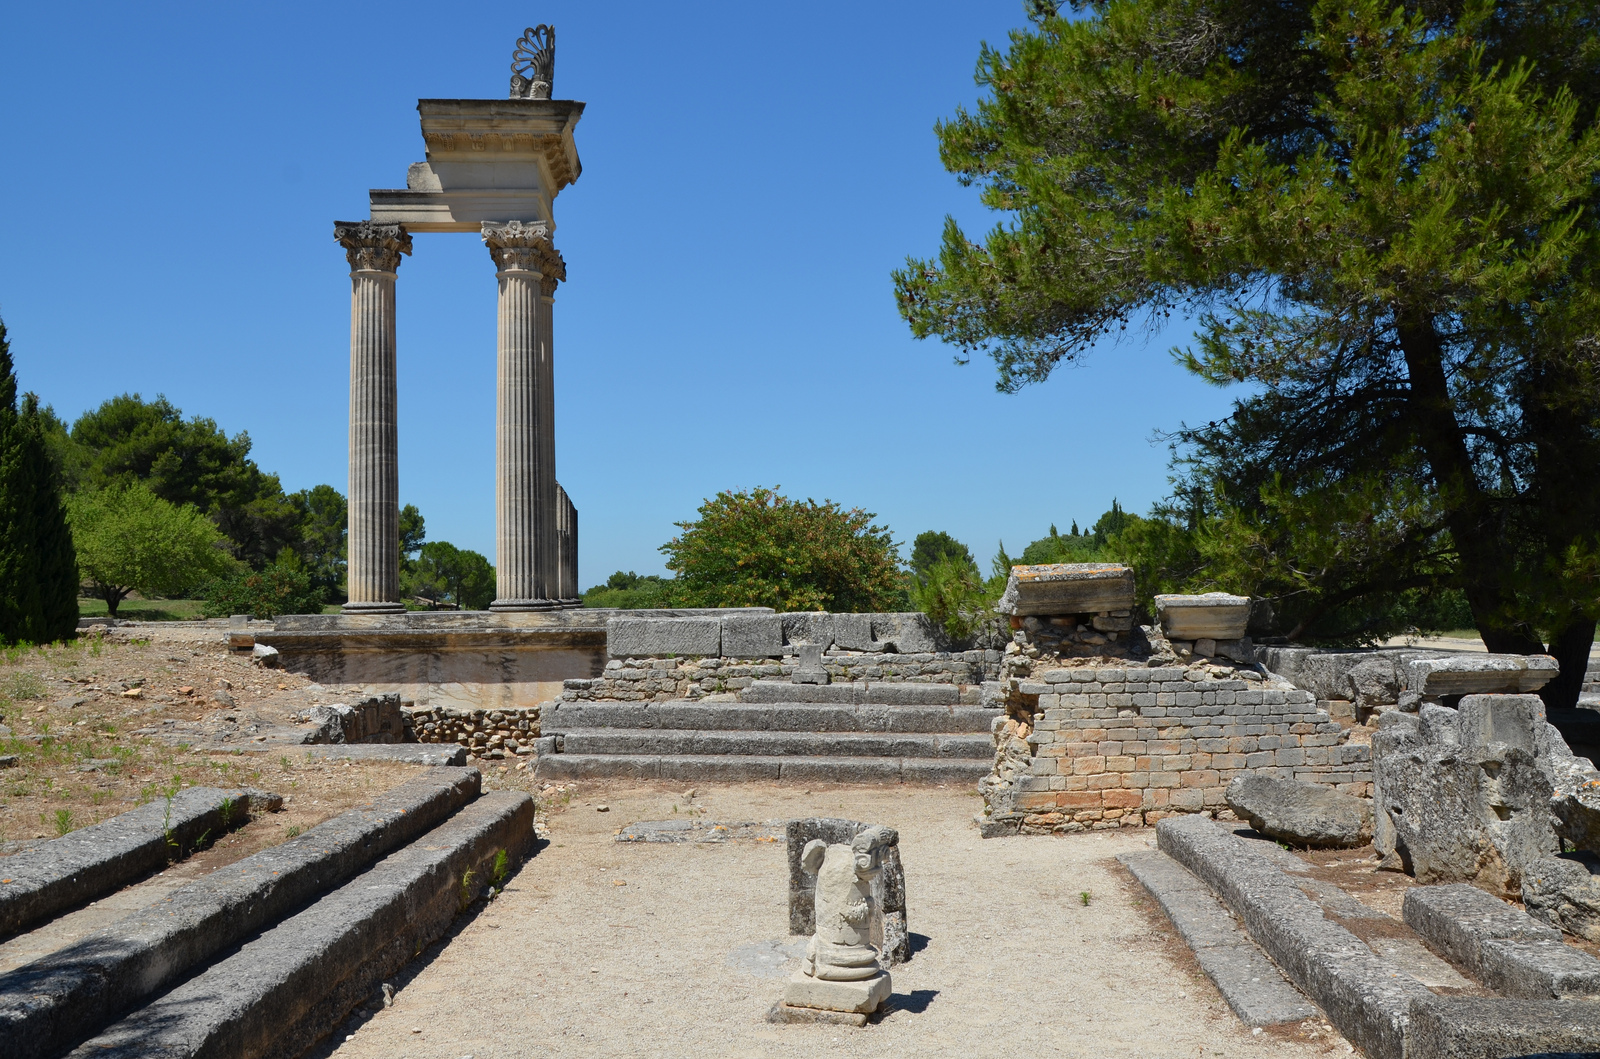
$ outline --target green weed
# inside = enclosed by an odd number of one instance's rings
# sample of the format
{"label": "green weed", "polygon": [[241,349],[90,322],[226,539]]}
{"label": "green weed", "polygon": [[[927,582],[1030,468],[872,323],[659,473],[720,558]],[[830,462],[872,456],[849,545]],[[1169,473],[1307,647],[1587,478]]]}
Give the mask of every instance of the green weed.
{"label": "green weed", "polygon": [[288,825],[286,828],[287,837],[291,839],[296,837],[301,834],[301,828],[297,825]]}
{"label": "green weed", "polygon": [[459,898],[459,911],[464,911],[473,903],[473,895],[471,889],[471,884],[476,874],[474,870],[469,869],[462,875]]}
{"label": "green weed", "polygon": [[1091,901],[1092,895],[1090,891],[1086,890],[1080,892],[1080,901],[1083,906],[1088,906]]}
{"label": "green weed", "polygon": [[506,850],[502,849],[496,852],[491,871],[491,884],[498,889],[508,873],[509,867],[509,858]]}
{"label": "green weed", "polygon": [[58,836],[65,836],[74,830],[72,820],[73,815],[71,810],[63,808],[55,811],[55,826]]}

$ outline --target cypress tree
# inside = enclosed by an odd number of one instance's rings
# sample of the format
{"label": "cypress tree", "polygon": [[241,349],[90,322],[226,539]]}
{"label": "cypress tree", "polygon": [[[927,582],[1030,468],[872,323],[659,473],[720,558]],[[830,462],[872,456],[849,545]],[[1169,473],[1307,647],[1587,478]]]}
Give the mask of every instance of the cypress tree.
{"label": "cypress tree", "polygon": [[15,372],[4,325],[0,321],[0,641],[45,643],[72,636],[78,618],[76,557],[66,520],[59,476],[46,448],[36,397],[26,394],[19,409]]}

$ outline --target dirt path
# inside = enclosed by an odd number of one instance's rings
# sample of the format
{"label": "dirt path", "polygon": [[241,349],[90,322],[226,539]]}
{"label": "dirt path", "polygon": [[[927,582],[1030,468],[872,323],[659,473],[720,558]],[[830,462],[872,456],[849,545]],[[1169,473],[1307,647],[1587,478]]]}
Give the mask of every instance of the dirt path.
{"label": "dirt path", "polygon": [[794,963],[787,956],[784,849],[781,842],[706,844],[617,844],[612,835],[630,821],[681,818],[690,805],[681,790],[585,785],[574,800],[549,815],[550,844],[444,948],[435,948],[398,978],[394,1006],[356,1019],[323,1054],[378,1059],[497,1059],[527,1056],[955,1056],[1299,1057],[1349,1054],[1345,1042],[1316,1020],[1285,1032],[1251,1033],[1234,1018],[1150,903],[1111,858],[1120,851],[1147,847],[1151,831],[1104,832],[1061,838],[979,839],[972,825],[975,796],[954,790],[857,788],[802,791],[755,785],[703,787],[691,803],[700,820],[735,821],[832,814],[899,827],[916,955],[892,973],[899,1008],[866,1029],[767,1024],[764,1019]]}

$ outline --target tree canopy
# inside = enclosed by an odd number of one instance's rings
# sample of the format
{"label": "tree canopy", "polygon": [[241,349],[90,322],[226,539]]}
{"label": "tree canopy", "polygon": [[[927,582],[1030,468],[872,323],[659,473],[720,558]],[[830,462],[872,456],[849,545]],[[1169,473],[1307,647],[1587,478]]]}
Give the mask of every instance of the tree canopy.
{"label": "tree canopy", "polygon": [[1217,586],[1270,597],[1294,634],[1356,640],[1382,635],[1407,602],[1427,608],[1458,592],[1490,651],[1556,653],[1563,668],[1546,699],[1567,705],[1577,695],[1600,608],[1600,219],[1599,28],[1591,6],[1549,0],[1232,4],[1214,0],[1111,0],[1079,6],[1073,20],[1040,3],[1036,27],[979,56],[978,78],[992,96],[938,127],[944,164],[1010,217],[977,242],[948,220],[937,261],[912,260],[895,275],[900,308],[915,332],[992,356],[1004,391],[1040,381],[1130,325],[1193,313],[1200,328],[1179,361],[1213,384],[1248,383],[1229,418],[1176,432],[1178,486],[1160,546],[1171,559],[1204,554]]}
{"label": "tree canopy", "polygon": [[887,527],[873,523],[876,516],[860,509],[845,509],[833,501],[792,500],[771,489],[757,487],[748,491],[721,492],[701,505],[697,519],[677,524],[682,532],[660,548],[676,577],[671,585],[674,605],[712,607],[768,606],[780,611],[819,610],[850,612],[896,609],[904,600],[896,546]]}
{"label": "tree canopy", "polygon": [[69,513],[80,578],[91,585],[93,593],[107,603],[109,614],[114,618],[122,601],[133,591],[149,596],[178,597],[216,578],[232,573],[239,564],[228,555],[225,539],[213,523],[194,505],[170,503],[136,480],[78,492],[69,499]]}
{"label": "tree canopy", "polygon": [[78,618],[76,557],[64,512],[60,479],[47,449],[47,424],[34,395],[26,394],[19,404],[14,366],[4,325],[0,321],[0,642],[47,643],[73,636]]}

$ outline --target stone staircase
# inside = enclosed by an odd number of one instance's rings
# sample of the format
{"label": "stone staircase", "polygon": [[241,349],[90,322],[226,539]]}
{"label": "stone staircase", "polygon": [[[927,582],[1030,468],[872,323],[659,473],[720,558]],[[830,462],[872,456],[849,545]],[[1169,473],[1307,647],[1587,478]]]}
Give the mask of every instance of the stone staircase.
{"label": "stone staircase", "polygon": [[990,725],[1001,711],[961,702],[961,690],[953,685],[900,683],[811,685],[759,680],[739,693],[740,702],[671,701],[650,703],[560,702],[546,708],[541,723],[544,746],[555,752],[540,754],[537,775],[553,779],[624,777],[680,780],[788,780],[804,782],[913,782],[972,785],[989,771],[994,756]]}

